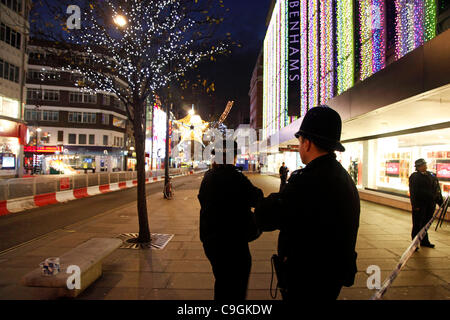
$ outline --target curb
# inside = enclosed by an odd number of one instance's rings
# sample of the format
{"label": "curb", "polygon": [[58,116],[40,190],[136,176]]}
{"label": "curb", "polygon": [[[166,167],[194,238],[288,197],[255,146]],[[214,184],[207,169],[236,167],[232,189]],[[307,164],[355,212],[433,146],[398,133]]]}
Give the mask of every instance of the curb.
{"label": "curb", "polygon": [[[65,191],[43,194],[21,198],[0,201],[0,216],[3,216],[24,211],[27,210],[54,204],[67,202],[70,201],[112,192],[135,187],[137,186],[137,180],[129,180],[122,182],[112,183],[104,185],[87,187]],[[166,178],[163,175],[158,177],[146,178],[146,184],[153,183],[158,181],[162,181]],[[193,170],[188,172],[172,176],[173,178],[195,174]],[[197,173],[201,173],[204,171],[198,171]]]}

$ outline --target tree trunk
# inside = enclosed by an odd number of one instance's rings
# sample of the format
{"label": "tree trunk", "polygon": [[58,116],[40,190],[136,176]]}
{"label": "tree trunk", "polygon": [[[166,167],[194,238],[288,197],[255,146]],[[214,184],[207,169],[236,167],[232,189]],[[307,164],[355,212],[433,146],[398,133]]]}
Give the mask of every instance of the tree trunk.
{"label": "tree trunk", "polygon": [[138,210],[139,232],[139,236],[136,242],[143,243],[147,243],[151,241],[149,224],[148,220],[146,193],[145,158],[145,119],[144,113],[145,111],[145,103],[141,103],[141,105],[134,105],[134,111],[135,109],[133,127],[134,131],[135,145],[137,164],[137,202]]}

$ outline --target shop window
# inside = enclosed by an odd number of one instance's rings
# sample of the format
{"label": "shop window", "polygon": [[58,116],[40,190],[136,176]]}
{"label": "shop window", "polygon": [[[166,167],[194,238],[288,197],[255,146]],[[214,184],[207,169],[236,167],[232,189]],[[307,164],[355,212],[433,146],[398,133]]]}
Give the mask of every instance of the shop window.
{"label": "shop window", "polygon": [[58,142],[63,142],[63,138],[64,132],[62,131],[58,131]]}
{"label": "shop window", "polygon": [[94,145],[95,143],[95,135],[89,135],[89,143],[90,145]]}
{"label": "shop window", "polygon": [[79,134],[79,144],[86,144],[86,134]]}
{"label": "shop window", "polygon": [[7,116],[13,118],[19,118],[19,101],[0,96],[0,115]]}
{"label": "shop window", "polygon": [[76,134],[69,134],[68,136],[69,144],[76,144]]}

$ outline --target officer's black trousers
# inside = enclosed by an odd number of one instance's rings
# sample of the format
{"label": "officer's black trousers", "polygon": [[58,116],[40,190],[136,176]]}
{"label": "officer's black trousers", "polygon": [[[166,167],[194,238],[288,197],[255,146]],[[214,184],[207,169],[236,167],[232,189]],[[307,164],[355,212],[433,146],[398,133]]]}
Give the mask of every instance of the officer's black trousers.
{"label": "officer's black trousers", "polygon": [[[247,241],[242,243],[219,242],[211,242],[205,241],[203,245],[205,253],[211,264],[213,273],[215,277],[214,296],[214,300],[245,300],[246,296],[248,283],[251,267],[251,257]],[[230,237],[234,236],[230,233]]]}
{"label": "officer's black trousers", "polygon": [[[412,239],[416,238],[415,237],[420,231],[429,221],[433,216],[435,207],[435,206],[434,202],[430,204],[421,206],[419,209],[413,207],[412,210],[412,225],[413,223],[411,235]],[[430,242],[428,238],[428,234],[427,232],[421,242],[423,244],[429,244]]]}

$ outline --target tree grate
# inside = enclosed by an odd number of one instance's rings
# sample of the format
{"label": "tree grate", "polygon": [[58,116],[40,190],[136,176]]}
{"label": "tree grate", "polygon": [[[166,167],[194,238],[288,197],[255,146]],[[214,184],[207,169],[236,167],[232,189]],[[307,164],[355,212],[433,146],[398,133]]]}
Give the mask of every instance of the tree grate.
{"label": "tree grate", "polygon": [[151,233],[151,243],[135,243],[127,242],[127,240],[134,239],[138,238],[139,234],[137,233],[123,233],[116,238],[123,240],[123,244],[118,248],[123,249],[132,249],[136,250],[141,249],[148,249],[150,248],[159,250],[163,250],[168,243],[174,236],[173,234],[167,234]]}

